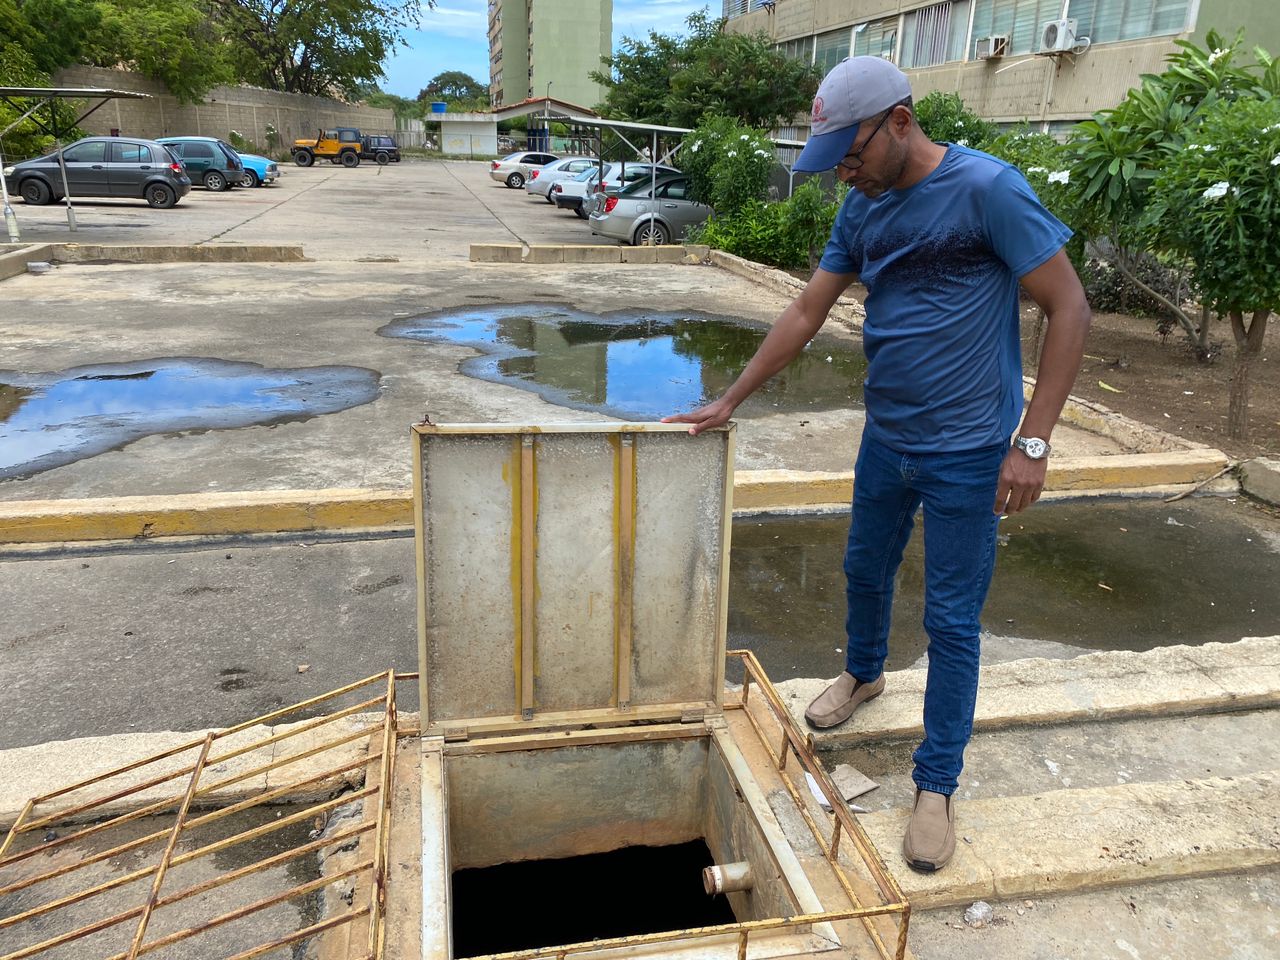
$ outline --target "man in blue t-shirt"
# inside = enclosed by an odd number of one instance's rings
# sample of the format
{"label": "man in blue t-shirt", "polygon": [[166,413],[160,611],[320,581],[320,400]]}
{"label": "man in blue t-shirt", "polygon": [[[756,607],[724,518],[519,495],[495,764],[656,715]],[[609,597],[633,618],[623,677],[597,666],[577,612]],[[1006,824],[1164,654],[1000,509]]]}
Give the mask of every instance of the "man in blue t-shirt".
{"label": "man in blue t-shirt", "polygon": [[[820,265],[800,296],[786,308],[742,374],[719,400],[667,421],[691,423],[690,433],[724,424],[746,397],[798,355],[820,328],[838,297],[857,278],[865,285],[866,423],[856,463],[852,521],[844,564],[848,595],[846,671],[807,707],[806,718],[816,728],[834,727],[883,691],[894,577],[921,505],[925,532],[925,628],[929,638],[923,741],[913,755],[916,796],[902,850],[915,870],[934,871],[951,859],[955,837],[953,798],[972,726],[979,671],[979,618],[994,567],[997,518],[1022,511],[1038,499],[1044,484],[1050,436],[1079,368],[1091,315],[1080,283],[1063,249],[1071,232],[1044,208],[1017,169],[980,151],[930,141],[914,119],[908,80],[894,65],[878,57],[854,57],[839,63],[824,80],[813,105],[813,133],[795,165],[797,172],[830,170],[852,187],[837,217]],[[1046,312],[1048,324],[1035,392],[1023,418],[1019,315],[1019,287]]]}

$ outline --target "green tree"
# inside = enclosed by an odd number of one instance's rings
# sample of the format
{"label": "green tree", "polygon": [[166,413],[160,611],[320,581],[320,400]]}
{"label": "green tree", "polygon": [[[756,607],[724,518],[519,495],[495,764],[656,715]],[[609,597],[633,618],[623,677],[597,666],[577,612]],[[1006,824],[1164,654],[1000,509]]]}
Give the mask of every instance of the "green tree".
{"label": "green tree", "polygon": [[1249,368],[1261,352],[1270,313],[1280,310],[1280,263],[1275,252],[1280,248],[1280,98],[1246,98],[1231,100],[1220,98],[1208,109],[1186,148],[1173,155],[1151,186],[1150,218],[1163,242],[1191,260],[1195,281],[1208,307],[1229,317],[1236,347],[1229,410],[1229,435],[1236,440],[1248,437]]}
{"label": "green tree", "polygon": [[731,216],[750,203],[763,201],[766,197],[770,173],[776,162],[767,133],[737,124],[731,117],[717,117],[709,119],[687,136],[681,151],[680,166],[689,176],[692,195],[713,208],[718,216]]}
{"label": "green tree", "polygon": [[988,143],[996,137],[997,129],[995,125],[981,118],[967,107],[959,94],[933,91],[915,103],[914,112],[917,120],[929,139],[940,142],[950,142],[978,149],[986,150]]}
{"label": "green tree", "polygon": [[363,82],[375,82],[383,76],[382,63],[403,40],[402,31],[419,25],[421,5],[417,0],[203,0],[209,4],[220,33],[228,46],[237,75],[245,82],[279,91],[324,96],[350,94]]}
{"label": "green tree", "polygon": [[443,101],[459,109],[481,109],[489,107],[489,94],[488,85],[482,83],[463,71],[452,70],[438,73],[419,93],[416,99],[420,102]]}
{"label": "green tree", "polygon": [[648,40],[624,38],[617,53],[602,60],[605,71],[592,71],[592,79],[606,87],[605,112],[613,117],[689,127],[696,126],[704,116],[729,116],[750,127],[770,128],[808,110],[821,78],[820,69],[775,51],[767,35],[724,33],[722,19],[710,19],[704,11],[688,17],[689,36],[673,37],[650,31]]}
{"label": "green tree", "polygon": [[208,10],[197,0],[100,0],[96,5],[100,17],[95,34],[83,53],[84,59],[99,66],[125,65],[150,78],[161,82],[182,102],[197,102],[215,85],[237,82],[238,78],[231,51],[217,25],[209,19]]}
{"label": "green tree", "polygon": [[1181,50],[1170,56],[1168,69],[1158,75],[1144,75],[1141,84],[1129,92],[1121,103],[1078,125],[1073,139],[1074,159],[1071,175],[1080,211],[1111,248],[1113,262],[1132,284],[1164,306],[1203,358],[1208,356],[1209,310],[1203,303],[1200,318],[1192,317],[1177,300],[1164,296],[1140,279],[1137,268],[1143,257],[1181,255],[1163,242],[1148,208],[1154,196],[1150,186],[1168,164],[1181,155],[1206,115],[1220,102],[1280,95],[1280,70],[1264,50],[1255,51],[1255,63],[1238,64],[1242,34],[1231,43],[1212,30],[1207,34],[1208,51],[1188,41],[1175,41]]}
{"label": "green tree", "polygon": [[0,0],[0,42],[6,41],[18,44],[26,51],[38,72],[48,74],[80,60],[100,29],[102,6],[90,0]]}

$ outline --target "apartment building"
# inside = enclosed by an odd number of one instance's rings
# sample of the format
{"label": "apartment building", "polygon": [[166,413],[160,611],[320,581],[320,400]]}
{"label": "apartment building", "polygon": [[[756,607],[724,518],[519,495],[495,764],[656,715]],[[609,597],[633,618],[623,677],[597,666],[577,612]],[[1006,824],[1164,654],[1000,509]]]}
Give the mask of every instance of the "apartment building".
{"label": "apartment building", "polygon": [[590,71],[602,69],[601,60],[612,53],[612,0],[488,0],[491,104],[495,107],[518,103],[531,97],[550,96],[562,101],[590,108],[604,99],[604,88],[590,80]]}
{"label": "apartment building", "polygon": [[[1144,73],[1160,73],[1178,38],[1192,38],[1202,43],[1209,28],[1231,36],[1244,26],[1248,44],[1280,49],[1280,4],[1275,0],[946,0],[922,3],[918,0],[723,0],[728,31],[764,32],[786,53],[818,64],[825,72],[846,56],[870,54],[891,59],[907,72],[917,99],[935,90],[958,93],[975,113],[1002,124],[1029,121],[1039,129],[1058,134],[1100,109],[1114,106]],[[807,137],[806,124],[778,131],[782,136]]]}

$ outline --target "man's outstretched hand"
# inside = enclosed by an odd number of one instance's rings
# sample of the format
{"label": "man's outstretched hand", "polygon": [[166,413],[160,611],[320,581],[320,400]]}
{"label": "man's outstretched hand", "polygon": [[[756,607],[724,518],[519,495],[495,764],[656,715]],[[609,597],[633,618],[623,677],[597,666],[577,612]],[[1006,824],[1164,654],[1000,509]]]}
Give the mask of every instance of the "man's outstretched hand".
{"label": "man's outstretched hand", "polygon": [[696,435],[706,430],[727,424],[735,409],[735,405],[722,398],[687,413],[670,416],[662,418],[661,423],[686,423],[691,425],[688,432],[692,435]]}

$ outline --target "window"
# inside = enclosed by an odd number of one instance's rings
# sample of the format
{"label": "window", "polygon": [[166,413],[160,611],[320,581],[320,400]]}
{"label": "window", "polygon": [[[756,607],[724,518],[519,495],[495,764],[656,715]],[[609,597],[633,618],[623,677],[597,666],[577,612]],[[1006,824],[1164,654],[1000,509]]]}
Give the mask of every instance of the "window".
{"label": "window", "polygon": [[111,146],[110,155],[110,162],[150,164],[152,160],[150,148],[145,145],[127,142],[113,142]]}
{"label": "window", "polygon": [[189,141],[183,144],[183,156],[189,159],[195,158],[206,159],[214,157],[214,153],[212,145],[205,142],[193,141]]}
{"label": "window", "polygon": [[674,180],[659,189],[659,195],[667,199],[678,200],[686,199],[687,189],[687,180]]}
{"label": "window", "polygon": [[814,49],[814,36],[808,36],[775,45],[775,49],[787,57],[808,63],[813,61]]}
{"label": "window", "polygon": [[104,141],[91,141],[78,144],[63,151],[64,162],[100,163],[105,161],[107,143]]}
{"label": "window", "polygon": [[[1058,19],[1061,9],[1061,0],[975,0],[972,41],[994,35],[1009,36],[1009,54],[1015,55],[1035,52],[1039,46],[1040,25],[1047,20]],[[970,59],[975,57],[972,44],[967,54]]]}
{"label": "window", "polygon": [[337,139],[337,130],[324,130],[322,135],[322,139]]}
{"label": "window", "polygon": [[970,0],[948,0],[908,13],[904,16],[901,61],[902,68],[923,67],[965,59],[965,43],[968,26]]}
{"label": "window", "polygon": [[850,32],[848,27],[815,36],[815,44],[814,63],[819,65],[824,75],[850,54]]}
{"label": "window", "polygon": [[1113,42],[1181,32],[1186,26],[1189,0],[1075,0],[1070,7],[1069,17],[1077,20],[1077,36],[1088,36],[1092,43]]}
{"label": "window", "polygon": [[853,55],[857,56],[864,55],[878,56],[893,60],[895,56],[899,21],[897,15],[854,26]]}
{"label": "window", "polygon": [[744,15],[747,11],[748,5],[748,0],[724,0],[723,5],[723,17],[727,19]]}

